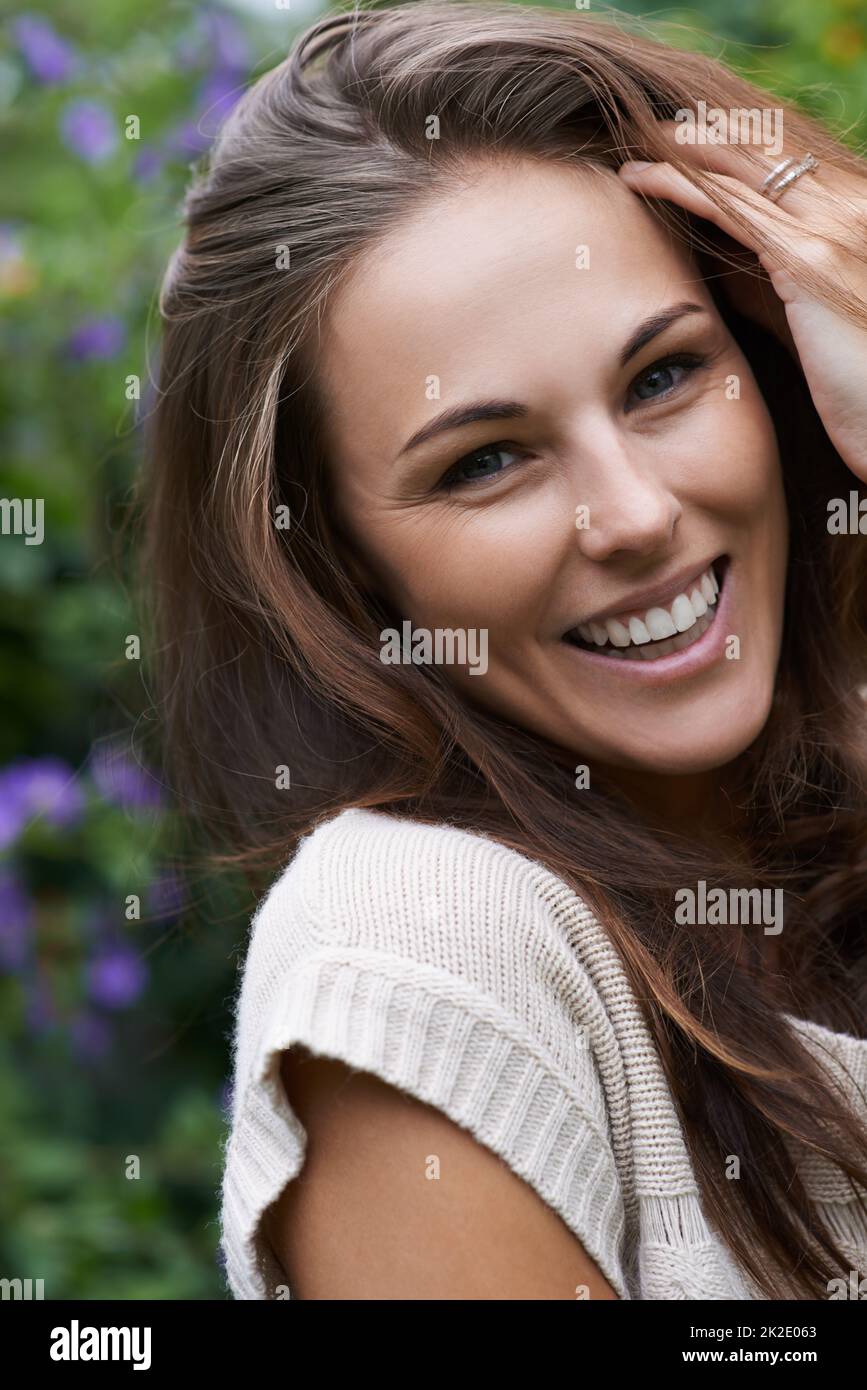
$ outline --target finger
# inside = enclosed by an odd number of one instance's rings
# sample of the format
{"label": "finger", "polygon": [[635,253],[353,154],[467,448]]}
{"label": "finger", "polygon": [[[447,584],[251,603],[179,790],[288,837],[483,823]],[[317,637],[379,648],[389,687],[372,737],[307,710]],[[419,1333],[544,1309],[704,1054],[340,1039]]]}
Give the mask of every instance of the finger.
{"label": "finger", "polygon": [[[836,167],[824,153],[817,168],[806,171],[784,189],[774,202],[811,225],[815,232],[823,229],[832,235],[849,241],[853,250],[864,241],[860,228],[867,216],[867,169],[862,173]],[[799,162],[806,156],[807,150],[787,147],[778,155],[769,155],[765,150],[751,145],[680,143],[677,134],[686,128],[673,121],[659,121],[659,129],[665,141],[681,160],[702,171],[723,173],[738,179],[759,194],[764,181],[787,157]],[[855,232],[853,214],[859,227]]]}
{"label": "finger", "polygon": [[[746,186],[759,193],[765,179],[788,158],[801,162],[807,151],[788,148],[776,154],[769,154],[756,145],[724,143],[718,144],[684,141],[684,134],[689,128],[673,121],[661,121],[659,125],[660,131],[671,148],[680,158],[694,167],[740,179]],[[777,201],[785,201],[786,210],[798,216],[810,215],[821,198],[829,175],[825,170],[810,170],[788,185]]]}
{"label": "finger", "polygon": [[733,194],[744,213],[744,223],[723,211],[709,195],[698,187],[686,176],[669,164],[631,161],[619,166],[618,175],[635,192],[644,196],[672,201],[696,216],[707,220],[747,249],[753,251],[770,275],[779,268],[761,234],[765,233],[770,243],[779,242],[783,233],[790,249],[803,242],[805,251],[815,237],[799,221],[744,185],[741,181],[724,175],[709,174],[705,176],[714,186]]}

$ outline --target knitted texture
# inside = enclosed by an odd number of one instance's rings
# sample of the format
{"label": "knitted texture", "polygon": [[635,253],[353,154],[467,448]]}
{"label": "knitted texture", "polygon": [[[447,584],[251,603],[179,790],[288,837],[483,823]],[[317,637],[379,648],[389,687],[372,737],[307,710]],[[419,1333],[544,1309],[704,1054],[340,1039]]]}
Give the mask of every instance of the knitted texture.
{"label": "knitted texture", "polygon": [[[343,811],[307,835],[255,914],[234,1016],[232,1112],[223,1165],[221,1223],[227,1285],[236,1299],[286,1298],[286,1283],[258,1226],[263,1213],[304,1165],[307,1133],[286,1100],[279,1073],[281,1052],[296,1043],[365,1071],[437,1108],[499,1156],[557,1212],[622,1299],[756,1299],[765,1297],[733,1259],[706,1219],[678,1115],[657,1052],[616,952],[601,925],[572,890],[543,866],[483,835],[354,809]],[[804,1155],[802,1180],[861,1277],[867,1273],[867,1226],[842,1174],[818,1157]],[[826,1062],[862,1113],[867,1112],[867,1042],[785,1016]]]}

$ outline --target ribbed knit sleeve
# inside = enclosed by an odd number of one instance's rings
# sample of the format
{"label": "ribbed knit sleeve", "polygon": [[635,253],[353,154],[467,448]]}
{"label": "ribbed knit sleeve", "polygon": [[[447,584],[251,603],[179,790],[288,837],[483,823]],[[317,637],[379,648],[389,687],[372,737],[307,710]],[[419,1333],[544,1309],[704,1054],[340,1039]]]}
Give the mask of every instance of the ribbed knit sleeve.
{"label": "ribbed knit sleeve", "polygon": [[221,1224],[227,1283],[236,1299],[270,1299],[285,1282],[260,1231],[261,1215],[304,1166],[306,1131],[287,1102],[280,1078],[280,1054],[295,1043],[372,1074],[437,1108],[500,1157],[560,1215],[621,1298],[630,1297],[623,1261],[624,1203],[607,1103],[596,1062],[601,1053],[610,1077],[617,1044],[591,972],[583,967],[551,912],[539,866],[481,836],[364,811],[345,811],[307,836],[254,917],[236,1006],[232,1113],[223,1173]]}

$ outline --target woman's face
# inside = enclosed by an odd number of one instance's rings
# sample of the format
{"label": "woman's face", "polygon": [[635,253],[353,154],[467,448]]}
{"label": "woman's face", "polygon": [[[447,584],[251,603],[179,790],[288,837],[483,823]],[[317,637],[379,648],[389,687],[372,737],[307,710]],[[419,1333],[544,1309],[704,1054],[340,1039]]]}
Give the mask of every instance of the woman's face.
{"label": "woman's face", "polygon": [[781,636],[787,537],[785,503],[774,429],[746,360],[717,313],[706,287],[681,247],[613,173],[528,161],[483,169],[461,189],[415,213],[363,258],[332,301],[319,359],[329,412],[326,429],[338,510],[354,541],[368,582],[379,588],[413,629],[485,631],[487,660],[443,669],[475,704],[554,741],[591,766],[666,774],[696,773],[724,765],[756,738],[770,710]]}

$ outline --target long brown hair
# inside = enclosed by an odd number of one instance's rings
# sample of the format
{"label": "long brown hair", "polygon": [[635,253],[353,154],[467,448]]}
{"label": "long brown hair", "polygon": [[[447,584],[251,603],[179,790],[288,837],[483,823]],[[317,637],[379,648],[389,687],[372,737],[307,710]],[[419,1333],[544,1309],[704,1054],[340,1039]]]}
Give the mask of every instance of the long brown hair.
{"label": "long brown hair", "polygon": [[[731,1250],[769,1297],[822,1297],[847,1261],[798,1179],[797,1145],[822,1155],[847,1174],[862,1215],[867,1181],[865,1127],[781,1016],[783,1010],[862,1037],[867,976],[867,721],[859,687],[867,681],[867,538],[828,536],[827,499],[847,496],[855,483],[828,440],[796,362],[767,334],[719,303],[753,368],[777,426],[791,523],[785,630],[773,710],[759,739],[736,761],[734,797],[744,830],[730,861],[716,848],[655,828],[603,779],[574,795],[570,753],[471,706],[435,667],[385,666],[378,633],[401,620],[385,596],[357,582],[350,541],[339,520],[320,426],[328,405],[316,383],[316,332],[333,288],[371,246],[414,208],[452,186],[472,160],[532,157],[616,167],[626,158],[668,159],[744,224],[736,190],[719,191],[664,144],[655,123],[701,101],[726,109],[766,107],[768,96],[708,57],[661,45],[624,18],[506,5],[422,0],[388,9],[347,11],[314,24],[284,60],[246,91],[186,194],[184,237],[167,270],[160,301],[164,332],[141,498],[147,518],[141,562],[158,716],[180,804],[208,829],[216,862],[239,864],[261,885],[288,860],[301,835],[345,806],[365,807],[482,832],[544,864],[593,904],[618,951],[646,1016],[682,1118],[706,1208]],[[672,895],[683,884],[743,885],[746,880],[788,893],[778,974],[762,970],[757,932],[675,925]],[[781,236],[776,256],[840,311],[867,325],[867,306],[848,295],[821,259],[804,266]],[[786,107],[787,138],[836,168],[864,171],[864,164],[818,124]],[[706,225],[651,204],[703,255],[721,254]],[[731,1153],[742,1160],[737,1202],[722,1170]],[[440,139],[427,139],[429,116],[439,116]]]}

